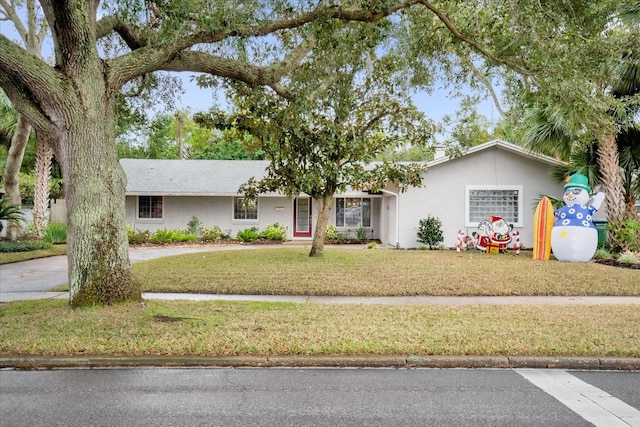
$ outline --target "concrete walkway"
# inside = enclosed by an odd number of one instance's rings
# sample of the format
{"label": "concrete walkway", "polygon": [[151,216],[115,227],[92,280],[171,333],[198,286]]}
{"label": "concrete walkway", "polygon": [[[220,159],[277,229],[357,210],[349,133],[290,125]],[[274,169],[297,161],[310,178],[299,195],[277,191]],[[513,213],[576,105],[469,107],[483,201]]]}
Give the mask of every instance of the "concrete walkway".
{"label": "concrete walkway", "polygon": [[[553,305],[640,304],[640,297],[628,296],[507,296],[491,297],[481,296],[457,297],[443,296],[354,297],[326,296],[251,295],[192,294],[170,293],[142,293],[145,299],[202,301],[206,300],[253,301],[340,304],[443,305]],[[0,265],[0,302],[35,299],[68,298],[68,292],[50,292],[50,290],[67,282],[67,256],[58,256]],[[247,250],[265,247],[259,246],[230,245],[225,246],[174,247],[158,248],[131,248],[129,254],[131,263],[169,256],[181,255],[186,253],[235,250]]]}

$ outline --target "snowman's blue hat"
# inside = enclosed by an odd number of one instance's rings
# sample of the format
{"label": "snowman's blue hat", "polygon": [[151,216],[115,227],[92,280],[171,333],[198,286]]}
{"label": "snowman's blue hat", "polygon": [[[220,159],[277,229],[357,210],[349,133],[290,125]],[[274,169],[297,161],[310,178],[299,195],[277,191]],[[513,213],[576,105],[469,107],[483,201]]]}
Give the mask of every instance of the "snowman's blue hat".
{"label": "snowman's blue hat", "polygon": [[580,188],[585,190],[589,193],[592,191],[588,184],[588,178],[582,174],[577,173],[572,175],[564,186],[565,190],[573,188]]}

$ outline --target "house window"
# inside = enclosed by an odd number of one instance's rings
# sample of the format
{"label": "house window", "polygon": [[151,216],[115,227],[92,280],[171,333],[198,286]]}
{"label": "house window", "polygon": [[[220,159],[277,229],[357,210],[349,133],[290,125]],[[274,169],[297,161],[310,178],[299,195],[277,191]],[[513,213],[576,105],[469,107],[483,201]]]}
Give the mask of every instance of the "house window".
{"label": "house window", "polygon": [[256,220],[258,217],[258,200],[242,197],[234,197],[234,219],[241,220]]}
{"label": "house window", "polygon": [[523,186],[467,186],[465,204],[466,211],[465,226],[470,227],[474,227],[491,215],[500,216],[509,224],[520,227],[522,226],[523,204],[522,200],[523,194]]}
{"label": "house window", "polygon": [[336,227],[371,227],[371,198],[335,198],[336,208]]}
{"label": "house window", "polygon": [[138,218],[143,219],[163,219],[163,196],[139,196],[138,201]]}

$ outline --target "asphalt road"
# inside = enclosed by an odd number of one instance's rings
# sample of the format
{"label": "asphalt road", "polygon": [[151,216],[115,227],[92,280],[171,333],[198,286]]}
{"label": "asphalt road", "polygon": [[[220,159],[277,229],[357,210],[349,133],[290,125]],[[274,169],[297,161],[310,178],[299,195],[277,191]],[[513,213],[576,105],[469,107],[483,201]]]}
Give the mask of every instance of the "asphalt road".
{"label": "asphalt road", "polygon": [[107,369],[69,369],[41,371],[0,370],[0,426],[325,426],[640,426],[640,372],[536,370],[343,369],[246,369],[111,368]]}

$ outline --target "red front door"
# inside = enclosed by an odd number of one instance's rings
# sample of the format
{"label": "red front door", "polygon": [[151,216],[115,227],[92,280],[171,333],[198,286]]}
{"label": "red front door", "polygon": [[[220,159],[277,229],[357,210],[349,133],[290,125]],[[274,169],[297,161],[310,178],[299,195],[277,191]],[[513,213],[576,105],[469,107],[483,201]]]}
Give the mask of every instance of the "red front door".
{"label": "red front door", "polygon": [[312,213],[311,207],[312,205],[311,198],[296,198],[294,201],[294,230],[293,237],[311,237],[312,233]]}

